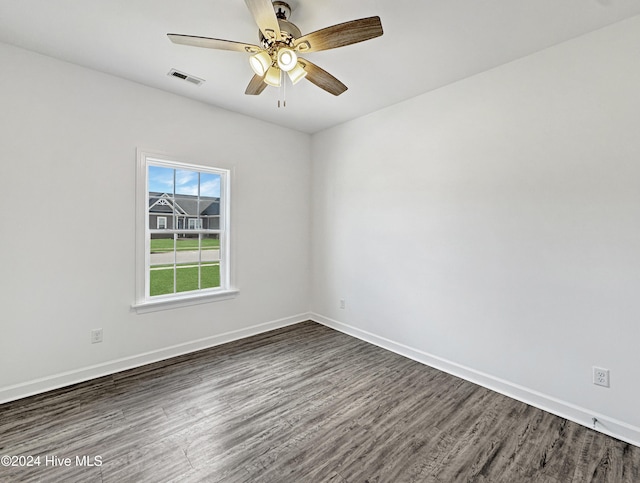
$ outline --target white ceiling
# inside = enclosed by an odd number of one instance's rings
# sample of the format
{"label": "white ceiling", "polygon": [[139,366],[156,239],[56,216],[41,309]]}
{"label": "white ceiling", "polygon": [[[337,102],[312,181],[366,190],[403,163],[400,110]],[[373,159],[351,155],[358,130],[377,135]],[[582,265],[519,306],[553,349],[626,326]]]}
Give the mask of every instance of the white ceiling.
{"label": "white ceiling", "polygon": [[[0,41],[11,44],[304,132],[313,133],[486,70],[640,13],[640,0],[293,0],[291,20],[304,34],[341,22],[374,15],[381,16],[384,33],[382,37],[338,49],[308,54],[304,56],[331,73],[350,88],[342,96],[334,97],[305,80],[286,90],[287,108],[277,108],[278,89],[269,86],[260,96],[245,96],[244,91],[253,74],[248,63],[248,54],[199,48],[173,44],[166,36],[168,32],[258,43],[256,26],[243,0],[0,0]],[[207,81],[200,87],[166,75],[172,67]]]}

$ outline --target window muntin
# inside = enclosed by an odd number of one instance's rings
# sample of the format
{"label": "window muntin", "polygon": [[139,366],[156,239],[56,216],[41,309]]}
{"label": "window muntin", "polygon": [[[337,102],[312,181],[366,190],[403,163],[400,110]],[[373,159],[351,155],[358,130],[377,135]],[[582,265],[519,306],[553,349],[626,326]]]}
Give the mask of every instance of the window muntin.
{"label": "window muntin", "polygon": [[145,206],[144,221],[145,245],[144,288],[139,288],[138,304],[163,300],[182,300],[186,296],[213,295],[219,292],[230,291],[229,274],[228,220],[229,170],[186,164],[142,154],[138,173],[145,175]]}

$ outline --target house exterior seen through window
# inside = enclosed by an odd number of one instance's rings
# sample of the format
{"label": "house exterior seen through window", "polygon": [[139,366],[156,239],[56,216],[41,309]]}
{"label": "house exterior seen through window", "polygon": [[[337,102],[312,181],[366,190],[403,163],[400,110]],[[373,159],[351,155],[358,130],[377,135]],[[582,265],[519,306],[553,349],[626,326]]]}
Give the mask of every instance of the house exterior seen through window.
{"label": "house exterior seen through window", "polygon": [[222,169],[186,164],[161,158],[156,159],[147,154],[140,157],[139,175],[144,174],[145,179],[144,228],[144,288],[139,287],[138,304],[156,300],[179,300],[199,294],[212,294],[229,289],[228,236],[229,172]]}

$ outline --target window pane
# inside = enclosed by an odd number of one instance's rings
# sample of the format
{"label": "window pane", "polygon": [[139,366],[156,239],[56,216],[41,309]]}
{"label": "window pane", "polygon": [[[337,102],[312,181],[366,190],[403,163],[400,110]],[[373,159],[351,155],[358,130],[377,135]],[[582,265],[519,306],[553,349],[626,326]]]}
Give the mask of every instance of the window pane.
{"label": "window pane", "polygon": [[[174,202],[172,197],[165,193],[150,192],[148,196],[149,212],[148,210],[149,218],[148,222],[149,224],[149,229],[172,228],[171,221],[173,217],[173,206]],[[162,218],[166,219],[165,226],[161,227]]]}
{"label": "window pane", "polygon": [[184,264],[176,267],[177,270],[176,275],[177,292],[193,291],[199,289],[199,264]]}
{"label": "window pane", "polygon": [[175,245],[174,235],[152,234],[150,242],[150,252],[149,256],[150,260],[149,274],[150,286],[150,296],[169,294],[174,293],[174,270],[173,268],[175,253],[174,249]]}
{"label": "window pane", "polygon": [[202,288],[215,288],[220,287],[220,267],[219,262],[211,264],[203,264],[201,268],[201,284]]}
{"label": "window pane", "polygon": [[169,267],[152,269],[150,271],[150,296],[155,296],[169,294],[174,294],[174,272],[173,265]]}
{"label": "window pane", "polygon": [[206,234],[202,235],[202,239],[201,244],[203,252],[203,261],[219,261],[220,238],[219,234]]}
{"label": "window pane", "polygon": [[200,197],[219,198],[220,196],[220,175],[216,174],[208,173],[200,173]]}
{"label": "window pane", "polygon": [[199,213],[202,223],[203,228],[208,229],[220,229],[220,224],[219,220],[220,216],[220,202],[219,198],[204,197],[200,199],[199,206]]}
{"label": "window pane", "polygon": [[202,235],[201,244],[201,258],[202,262],[201,275],[201,284],[202,288],[220,287],[220,236],[217,234],[209,234],[207,235]]}
{"label": "window pane", "polygon": [[172,195],[174,192],[174,169],[172,168],[163,167],[148,165],[148,189],[149,193],[166,193]]}
{"label": "window pane", "polygon": [[179,235],[176,242],[176,247],[177,253],[176,255],[177,263],[199,263],[199,240],[197,234],[184,233]]}
{"label": "window pane", "polygon": [[178,195],[175,200],[174,212],[179,219],[179,224],[181,224],[183,229],[196,229],[198,225],[199,211],[199,206],[198,197],[196,196]]}
{"label": "window pane", "polygon": [[176,189],[176,195],[187,195],[196,196],[198,195],[199,173],[195,171],[180,169],[176,169],[175,185]]}

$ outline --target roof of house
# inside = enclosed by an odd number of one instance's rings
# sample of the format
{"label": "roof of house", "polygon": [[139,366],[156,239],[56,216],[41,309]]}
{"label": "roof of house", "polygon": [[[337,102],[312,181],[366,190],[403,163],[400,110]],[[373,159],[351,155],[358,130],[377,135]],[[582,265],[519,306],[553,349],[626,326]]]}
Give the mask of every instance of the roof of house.
{"label": "roof of house", "polygon": [[154,192],[149,192],[149,213],[160,213],[173,214],[174,212],[179,215],[188,216],[216,216],[220,214],[220,199],[216,197],[209,197],[189,195],[173,195],[168,193]]}

